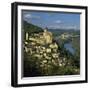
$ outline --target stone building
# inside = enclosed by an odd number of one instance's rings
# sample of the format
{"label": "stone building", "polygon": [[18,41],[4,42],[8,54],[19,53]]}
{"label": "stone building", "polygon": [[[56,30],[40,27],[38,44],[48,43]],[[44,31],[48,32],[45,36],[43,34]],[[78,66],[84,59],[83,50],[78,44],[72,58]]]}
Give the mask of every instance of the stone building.
{"label": "stone building", "polygon": [[48,44],[52,43],[52,33],[48,31],[46,30],[48,29],[44,29],[43,36],[45,40],[46,44]]}

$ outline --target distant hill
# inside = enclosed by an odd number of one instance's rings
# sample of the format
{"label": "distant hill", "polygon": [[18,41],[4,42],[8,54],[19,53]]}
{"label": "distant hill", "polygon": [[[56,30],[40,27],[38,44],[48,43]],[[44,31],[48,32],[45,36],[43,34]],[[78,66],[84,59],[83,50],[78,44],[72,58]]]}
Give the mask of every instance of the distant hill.
{"label": "distant hill", "polygon": [[51,32],[55,35],[60,35],[64,33],[68,33],[71,34],[69,33],[79,34],[80,36],[80,30],[68,29],[49,29],[47,30]]}
{"label": "distant hill", "polygon": [[29,34],[34,33],[44,32],[43,31],[43,29],[42,28],[35,25],[31,24],[26,21],[23,21],[23,24],[24,32],[28,32]]}
{"label": "distant hill", "polygon": [[54,32],[79,32],[81,30],[77,29],[78,30],[72,29],[48,29],[49,31]]}

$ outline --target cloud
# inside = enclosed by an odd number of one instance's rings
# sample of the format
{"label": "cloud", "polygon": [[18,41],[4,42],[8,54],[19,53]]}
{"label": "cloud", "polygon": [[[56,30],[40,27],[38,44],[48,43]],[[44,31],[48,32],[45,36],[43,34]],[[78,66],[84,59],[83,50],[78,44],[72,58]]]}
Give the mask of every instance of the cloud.
{"label": "cloud", "polygon": [[68,26],[67,29],[76,29],[78,28],[74,25],[70,25],[72,26]]}
{"label": "cloud", "polygon": [[31,18],[32,17],[31,14],[24,14],[24,18]]}
{"label": "cloud", "polygon": [[56,24],[58,25],[49,25],[48,28],[55,29],[75,29],[76,31],[77,27],[74,25],[60,25]]}
{"label": "cloud", "polygon": [[27,13],[28,14],[24,14],[24,19],[40,19],[40,16],[38,16]]}
{"label": "cloud", "polygon": [[59,29],[61,28],[61,25],[49,25],[48,28]]}
{"label": "cloud", "polygon": [[59,24],[63,22],[61,20],[57,20],[56,19],[55,23]]}

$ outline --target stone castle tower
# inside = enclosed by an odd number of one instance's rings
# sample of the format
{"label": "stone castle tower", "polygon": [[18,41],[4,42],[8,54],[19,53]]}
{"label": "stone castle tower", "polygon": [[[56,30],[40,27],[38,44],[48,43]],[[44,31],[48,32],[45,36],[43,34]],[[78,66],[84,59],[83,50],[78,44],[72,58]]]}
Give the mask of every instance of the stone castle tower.
{"label": "stone castle tower", "polygon": [[52,43],[52,33],[48,31],[47,30],[45,27],[43,34],[43,38],[44,36],[45,41],[47,44]]}

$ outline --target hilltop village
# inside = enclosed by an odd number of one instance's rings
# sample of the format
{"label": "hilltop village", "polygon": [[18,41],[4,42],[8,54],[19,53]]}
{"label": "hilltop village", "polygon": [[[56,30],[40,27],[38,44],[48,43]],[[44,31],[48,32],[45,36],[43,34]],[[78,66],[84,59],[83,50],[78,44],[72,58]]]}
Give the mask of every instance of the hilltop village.
{"label": "hilltop village", "polygon": [[[75,57],[66,50],[63,46],[63,45],[57,43],[54,39],[54,37],[52,33],[46,29],[45,28],[42,32],[34,33],[25,32],[24,45],[23,44],[24,52],[24,74],[26,77],[31,76],[37,76],[54,75],[68,75],[79,74],[79,65],[76,63],[79,63],[75,60],[79,60],[75,58],[76,56]],[[76,35],[72,35],[71,33],[71,35],[67,33],[65,33],[61,34],[58,38],[55,39],[59,39],[60,42],[64,42],[65,40],[69,40],[69,38],[73,37],[77,37]],[[61,40],[63,41],[60,41]]]}
{"label": "hilltop village", "polygon": [[58,45],[57,43],[53,41],[53,36],[51,32],[47,31],[47,29],[45,29],[44,32],[41,32],[37,34],[38,33],[34,33],[31,35],[30,36],[27,32],[26,34],[26,38],[25,36],[26,40],[24,44],[24,48],[26,53],[30,53],[29,54],[32,58],[36,58],[36,60],[37,66],[43,69],[42,73],[46,74],[45,75],[49,74],[48,70],[54,67],[51,66],[63,66],[65,65],[64,61],[65,63],[65,58],[62,59],[64,60],[60,59],[60,52],[58,50]]}
{"label": "hilltop village", "polygon": [[[52,64],[56,64],[57,66],[57,64],[61,65],[59,58],[60,53],[58,51],[58,46],[56,42],[53,42],[53,37],[51,32],[48,32],[45,28],[44,32],[38,34],[34,33],[33,35],[29,36],[27,32],[26,34],[26,38],[25,47],[25,52],[29,53],[28,52],[31,54],[29,55],[33,55],[33,56],[38,58],[39,60],[44,58],[43,62],[48,62],[48,60],[50,60],[54,63]],[[28,41],[30,42],[27,42]]]}

